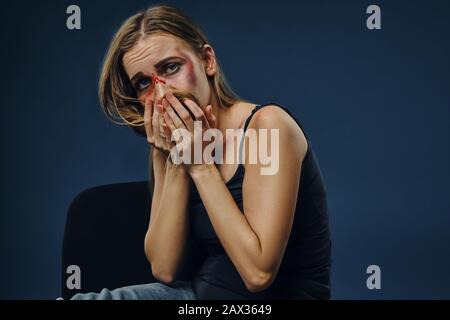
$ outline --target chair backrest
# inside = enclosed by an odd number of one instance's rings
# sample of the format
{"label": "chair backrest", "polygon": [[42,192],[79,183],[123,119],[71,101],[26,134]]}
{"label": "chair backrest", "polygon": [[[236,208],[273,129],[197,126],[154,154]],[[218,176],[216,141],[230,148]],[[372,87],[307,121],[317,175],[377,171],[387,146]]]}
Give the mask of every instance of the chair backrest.
{"label": "chair backrest", "polygon": [[[62,297],[68,299],[78,292],[98,292],[105,288],[112,289],[130,285],[154,282],[150,266],[144,252],[144,238],[147,231],[150,216],[151,196],[147,181],[141,181],[106,185],[90,188],[78,194],[69,207],[64,234],[62,253],[61,283]],[[188,260],[181,268],[179,279],[192,279],[199,262],[199,256],[196,261]],[[80,289],[67,288],[67,280],[73,284],[75,271],[69,266],[74,266],[80,270]]]}

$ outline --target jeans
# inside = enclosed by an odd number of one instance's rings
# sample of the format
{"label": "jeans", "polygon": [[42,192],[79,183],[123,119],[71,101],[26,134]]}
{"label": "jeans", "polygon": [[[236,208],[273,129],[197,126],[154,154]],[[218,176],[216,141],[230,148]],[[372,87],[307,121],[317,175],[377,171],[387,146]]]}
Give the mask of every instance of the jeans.
{"label": "jeans", "polygon": [[193,290],[191,282],[185,281],[175,281],[173,284],[169,285],[157,282],[145,284],[129,286],[111,290],[104,288],[101,292],[97,293],[89,292],[91,293],[79,293],[74,295],[70,300],[195,300],[196,296]]}

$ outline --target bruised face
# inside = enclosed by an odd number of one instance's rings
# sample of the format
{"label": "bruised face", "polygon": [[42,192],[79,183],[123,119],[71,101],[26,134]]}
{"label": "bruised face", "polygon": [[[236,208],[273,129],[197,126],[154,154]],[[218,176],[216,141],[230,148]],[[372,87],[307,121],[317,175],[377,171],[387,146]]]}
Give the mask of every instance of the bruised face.
{"label": "bruised face", "polygon": [[134,88],[140,101],[143,102],[146,97],[150,96],[154,102],[159,103],[166,92],[186,91],[195,96],[200,103],[200,107],[203,108],[211,102],[211,93],[207,77],[211,68],[211,59],[201,59],[185,41],[169,34],[153,34],[143,38],[129,51],[124,54],[123,59],[123,65]]}

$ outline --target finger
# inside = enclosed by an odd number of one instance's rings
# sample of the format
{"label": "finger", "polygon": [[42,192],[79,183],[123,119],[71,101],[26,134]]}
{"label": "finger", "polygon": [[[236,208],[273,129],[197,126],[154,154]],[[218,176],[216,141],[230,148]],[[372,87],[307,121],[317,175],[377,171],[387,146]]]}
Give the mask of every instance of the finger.
{"label": "finger", "polygon": [[160,105],[155,105],[153,112],[152,123],[153,132],[155,143],[156,144],[159,146],[161,146],[162,138],[160,135],[160,119],[161,111],[160,113],[161,107]]}
{"label": "finger", "polygon": [[145,105],[149,96],[147,93],[145,93],[138,96],[139,103],[140,102],[142,107],[145,108]]}
{"label": "finger", "polygon": [[153,128],[151,124],[151,120],[153,115],[153,106],[151,102],[151,99],[147,99],[145,100],[144,111],[144,125],[147,136],[147,138],[148,142],[154,144]]}
{"label": "finger", "polygon": [[193,120],[190,114],[179,100],[171,93],[166,93],[165,97],[172,107],[178,114],[180,118],[184,123],[187,129],[192,130],[193,130]]}
{"label": "finger", "polygon": [[164,123],[163,124],[162,126],[166,137],[166,138],[168,142],[171,142],[171,139],[170,138],[172,134],[172,132],[169,127],[168,124]]}
{"label": "finger", "polygon": [[210,127],[215,128],[216,124],[215,121],[215,117],[213,113],[212,114],[212,109],[211,105],[208,105],[205,109],[205,115],[210,125]]}
{"label": "finger", "polygon": [[184,101],[185,105],[189,108],[194,115],[196,121],[202,121],[208,128],[209,124],[205,115],[205,114],[201,108],[193,101],[189,99],[185,99]]}
{"label": "finger", "polygon": [[178,141],[178,136],[176,133],[177,132],[177,128],[174,123],[168,112],[165,112],[164,115],[165,123],[167,126],[170,132],[170,135],[168,136],[170,141],[172,141],[172,134],[175,133],[175,135],[174,134],[175,141]]}
{"label": "finger", "polygon": [[214,128],[217,128],[218,125],[216,116],[215,116],[212,112],[211,110],[212,116],[212,120],[214,124]]}
{"label": "finger", "polygon": [[164,119],[163,115],[165,111],[164,110],[162,106],[163,105],[157,105],[158,110],[159,114],[159,119],[158,117],[159,125],[159,135],[160,133],[161,137],[166,138],[166,137],[165,133],[163,129]]}
{"label": "finger", "polygon": [[172,107],[166,99],[163,99],[163,106],[166,112],[172,121],[173,124],[175,128],[186,128],[185,124],[183,122],[178,115],[177,115]]}

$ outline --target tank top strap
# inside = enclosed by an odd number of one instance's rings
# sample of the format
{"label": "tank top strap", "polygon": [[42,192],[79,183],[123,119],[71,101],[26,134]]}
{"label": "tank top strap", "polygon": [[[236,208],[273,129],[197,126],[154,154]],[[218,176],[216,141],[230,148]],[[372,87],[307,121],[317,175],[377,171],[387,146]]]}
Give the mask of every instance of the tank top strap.
{"label": "tank top strap", "polygon": [[[288,113],[294,120],[301,129],[307,140],[309,143],[309,137],[301,124],[297,119],[288,109],[281,105],[277,103],[269,103],[261,105],[259,103],[252,111],[245,121],[244,127],[243,130],[243,135],[240,142],[239,151],[239,164],[243,164],[242,153],[242,149],[246,131],[248,127],[250,121],[253,116],[258,110],[263,108],[263,107],[271,105],[275,105],[279,107]],[[309,148],[309,144],[308,142],[308,146]]]}
{"label": "tank top strap", "polygon": [[250,121],[253,116],[257,110],[261,109],[263,107],[267,105],[259,105],[259,104],[255,106],[251,112],[251,113],[247,118],[245,121],[244,128],[243,128],[244,130],[244,134],[245,132],[246,131]]}
{"label": "tank top strap", "polygon": [[293,114],[285,107],[277,103],[268,103],[266,104],[260,105],[258,104],[252,111],[249,117],[246,119],[244,127],[244,134],[245,132],[251,119],[256,112],[260,109],[267,106],[271,105],[275,105],[281,108],[282,109],[291,116],[298,125],[302,130],[307,140],[308,139],[309,141],[309,137],[305,130],[301,124]]}
{"label": "tank top strap", "polygon": [[301,123],[298,121],[296,117],[292,114],[290,110],[283,106],[277,103],[271,103],[266,105],[275,105],[281,108],[282,109],[292,117],[297,124],[301,129],[302,130],[305,137],[308,141],[310,140],[308,135]]}
{"label": "tank top strap", "polygon": [[245,133],[248,127],[249,123],[255,112],[267,105],[262,105],[258,104],[253,109],[250,114],[245,121],[243,130],[243,134],[240,142],[239,151],[239,166],[240,166],[244,163],[242,157],[242,152],[243,144],[245,137]]}

